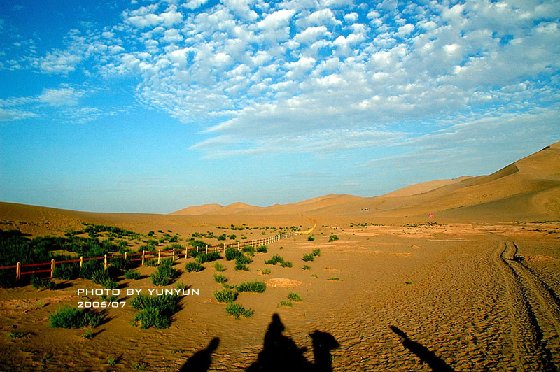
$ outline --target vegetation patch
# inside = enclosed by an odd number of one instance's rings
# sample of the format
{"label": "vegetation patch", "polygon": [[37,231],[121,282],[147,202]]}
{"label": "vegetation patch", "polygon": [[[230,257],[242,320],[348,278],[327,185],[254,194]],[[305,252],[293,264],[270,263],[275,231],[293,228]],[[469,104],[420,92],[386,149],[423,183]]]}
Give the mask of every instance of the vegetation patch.
{"label": "vegetation patch", "polygon": [[216,262],[214,265],[215,270],[219,272],[223,272],[227,270],[226,269],[221,263]]}
{"label": "vegetation patch", "polygon": [[214,280],[218,283],[222,284],[227,282],[228,280],[228,278],[223,275],[219,274],[214,274]]}
{"label": "vegetation patch", "polygon": [[262,245],[257,248],[257,252],[262,253],[267,253],[268,251],[268,249],[266,245]]}
{"label": "vegetation patch", "polygon": [[163,260],[158,268],[156,272],[151,275],[151,278],[154,285],[163,286],[171,284],[176,278],[180,276],[180,272],[176,269],[172,267],[174,261],[170,260]]}
{"label": "vegetation patch", "polygon": [[177,295],[167,294],[159,296],[137,295],[131,302],[131,306],[140,311],[135,317],[132,325],[139,326],[143,329],[154,327],[159,329],[168,328],[171,323],[171,318],[180,308],[179,304],[181,297]]}
{"label": "vegetation patch", "polygon": [[288,294],[288,299],[291,301],[298,302],[303,301],[303,300],[300,295],[294,292],[292,292]]}
{"label": "vegetation patch", "polygon": [[200,253],[196,256],[195,260],[201,264],[207,262],[212,262],[221,259],[220,253],[217,251],[212,251],[214,252],[204,253]]}
{"label": "vegetation patch", "polygon": [[293,265],[291,262],[287,261],[285,261],[282,257],[278,255],[274,255],[272,258],[266,261],[265,260],[265,264],[269,264],[274,265],[279,264],[283,267],[292,267]]}
{"label": "vegetation patch", "polygon": [[93,311],[88,311],[68,306],[66,306],[59,309],[54,313],[49,316],[49,323],[52,328],[81,328],[87,326],[95,328],[104,322],[105,318],[105,314]]}
{"label": "vegetation patch", "polygon": [[189,262],[185,265],[185,270],[186,268],[187,272],[198,272],[203,271],[205,267],[199,263],[197,262]]}
{"label": "vegetation patch", "polygon": [[238,296],[238,292],[234,290],[230,289],[225,289],[218,291],[214,292],[214,296],[218,302],[223,303],[232,302],[236,300]]}
{"label": "vegetation patch", "polygon": [[33,276],[32,276],[30,280],[30,281],[32,285],[35,289],[48,289],[50,290],[55,289],[56,285],[50,278],[44,278]]}
{"label": "vegetation patch", "polygon": [[238,292],[252,292],[261,293],[265,291],[266,289],[266,284],[263,282],[255,281],[251,281],[253,282],[245,282],[240,284],[236,287]]}
{"label": "vegetation patch", "polygon": [[235,248],[231,248],[231,247],[225,249],[225,257],[228,261],[236,259],[238,257],[243,256],[243,253]]}
{"label": "vegetation patch", "polygon": [[141,274],[137,271],[133,270],[127,270],[124,275],[126,279],[136,280],[141,278]]}
{"label": "vegetation patch", "polygon": [[236,319],[240,319],[241,316],[247,317],[251,317],[254,313],[254,310],[245,308],[239,304],[234,302],[230,302],[226,307],[226,312],[230,315],[234,316]]}
{"label": "vegetation patch", "polygon": [[339,237],[336,235],[333,234],[329,236],[329,240],[327,241],[331,242],[339,240]]}

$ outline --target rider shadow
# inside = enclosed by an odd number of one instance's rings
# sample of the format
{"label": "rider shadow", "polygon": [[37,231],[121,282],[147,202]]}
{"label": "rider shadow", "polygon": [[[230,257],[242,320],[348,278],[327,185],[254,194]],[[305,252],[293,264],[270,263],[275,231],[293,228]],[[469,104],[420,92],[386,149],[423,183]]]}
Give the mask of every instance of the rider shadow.
{"label": "rider shadow", "polygon": [[428,364],[428,365],[432,370],[437,371],[449,372],[454,371],[444,360],[440,358],[433,352],[421,344],[417,342],[410,339],[406,333],[395,326],[390,326],[391,330],[398,335],[403,346],[413,353],[424,362]]}
{"label": "rider shadow", "polygon": [[184,364],[179,371],[182,372],[203,372],[208,371],[211,365],[212,361],[212,354],[215,352],[219,345],[220,340],[217,336],[210,341],[208,346],[204,349],[198,351],[191,356]]}
{"label": "rider shadow", "polygon": [[299,348],[291,338],[283,334],[285,328],[278,314],[273,314],[271,323],[269,325],[264,340],[263,348],[258,355],[258,359],[247,370],[247,372],[265,371],[269,372],[292,371],[318,371],[323,372],[332,371],[332,364],[330,351],[338,347],[339,345],[335,338],[328,333],[320,331],[316,331],[310,334],[313,343],[315,363],[309,362],[303,354],[308,348]]}

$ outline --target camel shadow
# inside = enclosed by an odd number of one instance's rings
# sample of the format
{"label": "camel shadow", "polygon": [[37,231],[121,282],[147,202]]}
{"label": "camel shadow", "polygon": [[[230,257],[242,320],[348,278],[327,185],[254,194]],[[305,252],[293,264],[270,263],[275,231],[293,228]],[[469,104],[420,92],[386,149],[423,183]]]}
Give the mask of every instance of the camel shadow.
{"label": "camel shadow", "polygon": [[[285,327],[278,314],[273,314],[264,337],[263,348],[259,353],[256,361],[251,364],[245,371],[250,372],[258,372],[262,371],[271,372],[297,371],[328,372],[332,371],[332,361],[331,350],[336,349],[340,346],[336,339],[329,333],[317,330],[309,335],[312,341],[314,360],[314,364],[305,358],[304,353],[308,349],[298,347],[293,339],[283,334]],[[194,353],[184,364],[179,371],[184,372],[203,372],[208,371],[212,363],[212,354],[218,349],[220,339],[216,337],[210,341],[207,347]]]}
{"label": "camel shadow", "polygon": [[332,371],[332,359],[330,351],[338,347],[339,345],[335,338],[327,332],[315,331],[309,335],[312,341],[315,363],[312,363],[305,358],[304,353],[308,348],[299,348],[291,338],[283,334],[285,327],[281,320],[279,315],[274,313],[264,338],[263,347],[256,361],[247,368],[246,372],[268,371],[266,372],[295,371],[310,371],[325,372]]}

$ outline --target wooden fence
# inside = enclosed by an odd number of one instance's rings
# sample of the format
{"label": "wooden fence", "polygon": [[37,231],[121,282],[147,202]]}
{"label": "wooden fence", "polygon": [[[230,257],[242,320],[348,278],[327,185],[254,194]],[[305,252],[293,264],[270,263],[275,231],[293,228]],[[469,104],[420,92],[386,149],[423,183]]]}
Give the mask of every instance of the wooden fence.
{"label": "wooden fence", "polygon": [[[22,276],[49,273],[52,280],[56,266],[68,263],[79,263],[80,269],[84,262],[95,260],[103,260],[105,270],[109,265],[109,259],[116,257],[124,257],[125,260],[136,261],[140,261],[142,267],[147,259],[157,259],[157,264],[161,263],[162,258],[166,258],[171,257],[173,261],[182,257],[189,258],[189,251],[196,251],[197,253],[204,249],[206,253],[214,251],[224,251],[228,248],[236,248],[240,250],[244,247],[249,246],[255,248],[263,245],[267,245],[289,237],[293,236],[293,233],[281,233],[274,236],[245,242],[227,243],[223,243],[212,246],[206,245],[204,248],[198,247],[186,247],[182,253],[182,255],[174,249],[151,251],[142,250],[141,252],[110,253],[103,256],[91,257],[81,257],[73,259],[67,259],[58,261],[53,258],[50,262],[23,264],[17,261],[16,265],[0,266],[0,270],[15,270],[16,280],[20,280]],[[32,269],[26,271],[23,269]]]}

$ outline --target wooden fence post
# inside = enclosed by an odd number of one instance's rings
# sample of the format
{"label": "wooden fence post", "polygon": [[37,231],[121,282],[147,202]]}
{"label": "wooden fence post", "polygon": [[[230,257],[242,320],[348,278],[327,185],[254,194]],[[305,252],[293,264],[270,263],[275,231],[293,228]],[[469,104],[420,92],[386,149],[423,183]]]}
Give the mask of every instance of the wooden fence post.
{"label": "wooden fence post", "polygon": [[240,248],[240,242],[237,242],[237,247],[238,251],[242,250]]}
{"label": "wooden fence post", "polygon": [[205,248],[205,254],[208,254],[208,245],[206,245]]}
{"label": "wooden fence post", "polygon": [[16,280],[19,280],[21,277],[21,263],[19,262],[17,262],[16,267]]}
{"label": "wooden fence post", "polygon": [[104,258],[104,270],[107,270],[108,265],[107,262],[107,256],[105,253]]}
{"label": "wooden fence post", "polygon": [[189,258],[188,257],[188,248],[189,247],[185,248],[185,259]]}
{"label": "wooden fence post", "polygon": [[54,272],[55,268],[55,259],[53,259],[55,258],[51,259],[51,266],[50,277],[52,280]]}
{"label": "wooden fence post", "polygon": [[157,264],[159,265],[161,262],[161,249],[158,249],[158,259]]}
{"label": "wooden fence post", "polygon": [[84,263],[83,256],[80,256],[80,258],[79,265],[81,269],[83,266],[83,261]]}
{"label": "wooden fence post", "polygon": [[142,250],[142,253],[141,266],[144,266],[145,254],[145,250]]}
{"label": "wooden fence post", "polygon": [[127,253],[125,250],[124,255],[124,259],[126,262],[127,258]]}
{"label": "wooden fence post", "polygon": [[175,262],[175,249],[172,249],[172,261]]}

